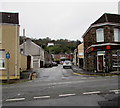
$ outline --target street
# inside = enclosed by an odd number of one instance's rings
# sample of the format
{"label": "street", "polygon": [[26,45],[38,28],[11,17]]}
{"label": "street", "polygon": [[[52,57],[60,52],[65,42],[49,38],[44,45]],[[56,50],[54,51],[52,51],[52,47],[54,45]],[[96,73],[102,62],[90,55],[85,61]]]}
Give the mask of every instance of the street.
{"label": "street", "polygon": [[101,102],[103,102],[114,99],[114,98],[118,98],[119,91],[118,84],[118,76],[91,76],[79,75],[75,75],[72,69],[63,69],[61,64],[57,66],[49,68],[41,68],[37,70],[36,69],[37,74],[37,78],[34,80],[29,80],[31,81],[15,84],[3,85],[2,88],[2,101],[2,106],[96,106],[100,107],[102,106]]}

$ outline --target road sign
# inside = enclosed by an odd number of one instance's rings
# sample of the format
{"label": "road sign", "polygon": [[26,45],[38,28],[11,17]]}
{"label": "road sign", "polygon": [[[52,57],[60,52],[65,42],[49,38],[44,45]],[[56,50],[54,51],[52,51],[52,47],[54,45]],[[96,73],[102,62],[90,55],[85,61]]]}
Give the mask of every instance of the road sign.
{"label": "road sign", "polygon": [[6,54],[6,58],[9,59],[10,59],[10,53],[8,51]]}

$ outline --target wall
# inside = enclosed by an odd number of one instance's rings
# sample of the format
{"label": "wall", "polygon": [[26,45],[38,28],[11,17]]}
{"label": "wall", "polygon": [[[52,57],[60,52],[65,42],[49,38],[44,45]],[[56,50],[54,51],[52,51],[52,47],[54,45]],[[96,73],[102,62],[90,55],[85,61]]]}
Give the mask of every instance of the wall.
{"label": "wall", "polygon": [[[10,79],[19,79],[20,77],[20,73],[19,68],[20,70],[19,61],[19,26],[15,24],[1,24],[0,26],[1,26],[0,28],[2,28],[2,35],[0,35],[1,38],[2,36],[2,44],[1,48],[2,47],[1,49],[5,49],[5,52],[9,52],[10,54],[9,65],[9,69]],[[5,68],[7,69],[1,70],[0,71],[0,79],[7,79],[8,65],[7,66],[8,61],[6,59],[5,62]]]}
{"label": "wall", "polygon": [[[96,52],[93,52],[88,54],[86,53],[86,49],[92,45],[106,43],[115,43],[114,40],[114,26],[110,25],[109,26],[107,25],[104,26],[92,28],[88,31],[83,39],[84,39],[84,50],[85,54],[84,52],[85,60],[85,69],[89,71],[92,71],[96,69],[97,67],[97,63],[96,63],[97,61],[96,54],[97,56]],[[103,28],[104,30],[104,42],[96,42],[96,29],[97,29],[99,28]],[[107,63],[110,68],[112,67],[112,63],[111,54],[112,56],[111,52],[106,51],[106,54],[104,55],[108,56],[107,60],[106,64]]]}
{"label": "wall", "polygon": [[27,56],[20,54],[20,64],[21,72],[25,70],[27,70]]}

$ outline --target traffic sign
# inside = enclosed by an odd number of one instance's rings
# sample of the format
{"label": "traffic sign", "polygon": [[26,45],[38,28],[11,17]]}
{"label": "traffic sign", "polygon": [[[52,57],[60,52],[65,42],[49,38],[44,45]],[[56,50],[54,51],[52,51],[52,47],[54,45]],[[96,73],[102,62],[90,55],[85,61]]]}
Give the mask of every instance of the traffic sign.
{"label": "traffic sign", "polygon": [[6,58],[9,59],[10,59],[10,53],[8,51],[6,54]]}

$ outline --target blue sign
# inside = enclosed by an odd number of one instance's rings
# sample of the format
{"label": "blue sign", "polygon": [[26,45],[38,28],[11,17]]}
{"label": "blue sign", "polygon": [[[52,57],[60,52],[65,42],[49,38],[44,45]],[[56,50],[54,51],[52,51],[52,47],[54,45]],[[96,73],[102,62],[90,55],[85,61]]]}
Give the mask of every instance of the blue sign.
{"label": "blue sign", "polygon": [[10,59],[10,53],[8,51],[6,54],[6,58],[9,59]]}

